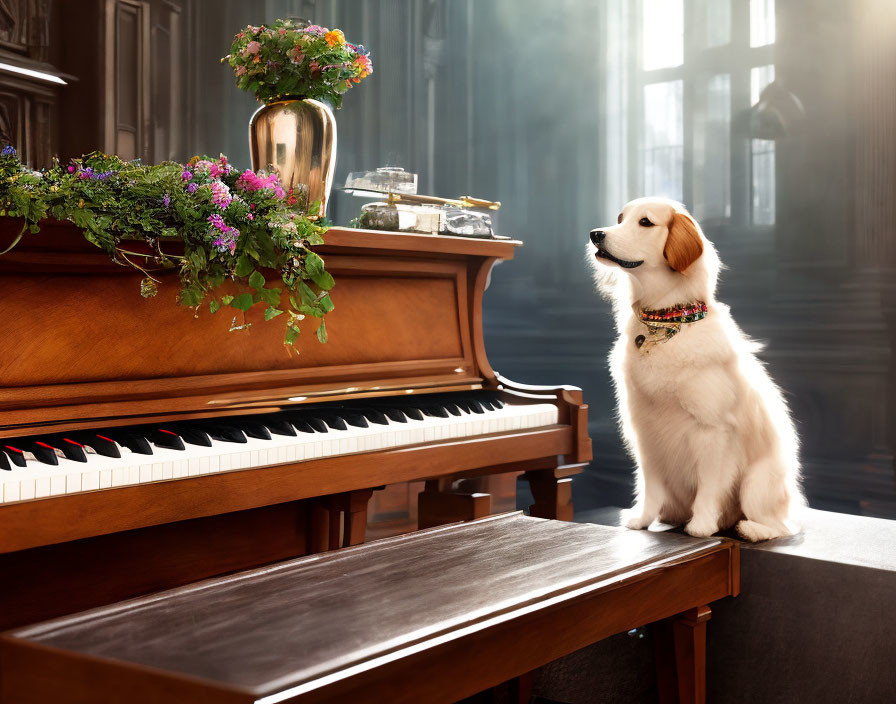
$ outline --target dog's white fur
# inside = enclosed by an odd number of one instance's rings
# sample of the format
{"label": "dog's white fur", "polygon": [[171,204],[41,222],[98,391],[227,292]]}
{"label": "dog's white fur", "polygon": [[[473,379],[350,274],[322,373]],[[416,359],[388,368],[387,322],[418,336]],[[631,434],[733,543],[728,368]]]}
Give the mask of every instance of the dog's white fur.
{"label": "dog's white fur", "polygon": [[[780,391],[754,354],[760,347],[736,326],[727,306],[714,299],[720,263],[716,250],[681,204],[660,198],[641,198],[625,205],[618,224],[604,229],[603,250],[623,260],[644,262],[635,268],[625,268],[597,255],[598,248],[590,243],[589,252],[599,290],[613,302],[618,336],[609,360],[616,390],[623,436],[638,465],[635,505],[624,513],[623,524],[632,529],[644,529],[656,519],[671,524],[686,523],[685,530],[693,536],[707,536],[735,525],[738,534],[751,542],[794,534],[791,509],[806,502],[799,488],[798,440],[788,409]],[[705,320],[683,325],[678,335],[645,351],[635,345],[635,338],[648,332],[636,316],[637,309],[658,309],[703,300],[709,309]],[[645,217],[654,227],[639,224]]]}

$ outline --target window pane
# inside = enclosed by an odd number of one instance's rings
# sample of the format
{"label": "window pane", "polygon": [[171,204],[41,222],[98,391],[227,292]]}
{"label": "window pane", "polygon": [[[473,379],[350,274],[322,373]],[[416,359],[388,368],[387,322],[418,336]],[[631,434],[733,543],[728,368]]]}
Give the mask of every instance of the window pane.
{"label": "window pane", "polygon": [[757,47],[775,43],[775,0],[750,0],[750,47]]}
{"label": "window pane", "polygon": [[751,68],[751,105],[756,105],[759,101],[762,91],[775,79],[775,66],[773,64],[764,66]]}
{"label": "window pane", "polygon": [[754,224],[761,225],[774,225],[775,218],[775,142],[771,140],[751,139],[752,173],[752,219]]}
{"label": "window pane", "polygon": [[682,201],[683,115],[682,101],[683,95],[683,84],[681,80],[644,85],[644,137],[641,164],[644,195],[666,196]]}
{"label": "window pane", "polygon": [[694,169],[693,176],[694,189],[693,204],[695,214],[700,218],[730,218],[730,145],[731,85],[730,74],[718,74],[710,78],[698,92],[697,108],[693,116],[694,151],[693,158]]}
{"label": "window pane", "polygon": [[693,8],[694,14],[693,22],[689,19],[689,26],[693,27],[694,36],[700,47],[704,49],[728,45],[731,40],[731,0],[694,0]]}
{"label": "window pane", "polygon": [[642,66],[644,70],[650,70],[678,66],[683,63],[683,0],[642,0]]}

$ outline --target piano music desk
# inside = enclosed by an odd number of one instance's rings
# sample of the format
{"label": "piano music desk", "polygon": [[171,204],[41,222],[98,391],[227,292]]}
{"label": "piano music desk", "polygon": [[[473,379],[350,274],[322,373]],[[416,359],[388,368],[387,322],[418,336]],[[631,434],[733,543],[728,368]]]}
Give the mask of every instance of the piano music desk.
{"label": "piano music desk", "polygon": [[377,702],[396,704],[452,702],[514,678],[609,635],[669,618],[675,650],[659,653],[658,676],[664,701],[701,702],[705,699],[704,658],[709,602],[739,593],[738,547],[735,542],[531,518],[515,513],[418,532],[215,579],[22,629],[0,638],[0,701],[4,704],[174,704],[178,703]]}

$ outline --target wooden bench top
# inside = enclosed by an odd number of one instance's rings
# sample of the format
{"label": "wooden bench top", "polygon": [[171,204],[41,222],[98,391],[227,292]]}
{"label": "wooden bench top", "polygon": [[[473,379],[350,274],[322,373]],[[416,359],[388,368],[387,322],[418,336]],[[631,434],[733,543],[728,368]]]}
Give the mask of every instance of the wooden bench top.
{"label": "wooden bench top", "polygon": [[518,514],[505,514],[468,523],[431,529],[211,580],[10,632],[0,639],[0,699],[4,702],[204,702],[357,701],[420,702],[453,701],[532,669],[611,634],[658,620],[738,592],[737,546],[734,542],[537,519]]}

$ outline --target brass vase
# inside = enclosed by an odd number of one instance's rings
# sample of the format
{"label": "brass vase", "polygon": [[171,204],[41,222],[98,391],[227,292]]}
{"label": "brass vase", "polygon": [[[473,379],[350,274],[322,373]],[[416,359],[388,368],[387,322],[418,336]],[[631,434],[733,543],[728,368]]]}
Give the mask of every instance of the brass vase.
{"label": "brass vase", "polygon": [[252,166],[254,170],[265,169],[277,171],[284,187],[288,189],[300,185],[307,185],[309,205],[318,200],[320,204],[319,211],[310,214],[324,217],[334,174],[336,151],[336,122],[331,110],[325,103],[311,99],[286,99],[265,104],[255,112],[250,121],[249,134]]}

